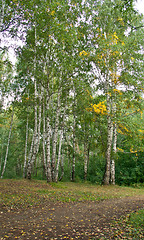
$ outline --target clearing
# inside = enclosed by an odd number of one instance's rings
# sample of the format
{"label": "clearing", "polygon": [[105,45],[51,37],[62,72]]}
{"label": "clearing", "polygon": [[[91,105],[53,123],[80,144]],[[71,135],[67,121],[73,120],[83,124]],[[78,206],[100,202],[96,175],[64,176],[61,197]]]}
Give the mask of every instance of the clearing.
{"label": "clearing", "polygon": [[[21,180],[0,180],[0,194],[1,198],[0,203],[0,239],[11,239],[9,240],[18,239],[32,240],[35,239],[83,239],[133,239],[128,228],[124,224],[120,227],[118,223],[122,216],[128,218],[129,214],[140,209],[144,208],[144,188],[139,189],[130,187],[110,186],[101,186],[89,184],[71,183],[54,183],[48,184],[44,181],[32,180],[33,181]],[[136,239],[143,239],[144,235],[142,234]],[[127,231],[129,237],[125,238],[125,232]]]}

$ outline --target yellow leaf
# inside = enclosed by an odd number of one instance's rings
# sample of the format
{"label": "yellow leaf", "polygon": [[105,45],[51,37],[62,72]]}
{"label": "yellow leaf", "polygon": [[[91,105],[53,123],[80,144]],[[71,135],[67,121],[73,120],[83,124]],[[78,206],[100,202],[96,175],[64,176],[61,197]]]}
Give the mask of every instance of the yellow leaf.
{"label": "yellow leaf", "polygon": [[116,32],[114,32],[114,36],[113,34],[114,38],[119,39],[116,34]]}
{"label": "yellow leaf", "polygon": [[51,14],[53,17],[55,13],[54,9],[51,13]]}
{"label": "yellow leaf", "polygon": [[85,55],[83,56],[86,56],[89,54],[87,52],[83,50],[83,52],[82,50],[79,54],[79,56]]}

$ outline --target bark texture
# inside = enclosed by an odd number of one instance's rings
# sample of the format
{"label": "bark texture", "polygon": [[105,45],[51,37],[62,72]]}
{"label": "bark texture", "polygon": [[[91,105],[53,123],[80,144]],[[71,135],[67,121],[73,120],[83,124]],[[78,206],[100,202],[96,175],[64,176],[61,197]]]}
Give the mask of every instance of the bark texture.
{"label": "bark texture", "polygon": [[1,174],[1,178],[2,180],[6,167],[8,154],[10,141],[12,129],[13,121],[14,112],[14,108],[13,107],[12,113],[10,127],[9,133],[7,146],[6,151],[4,163],[3,169]]}
{"label": "bark texture", "polygon": [[26,134],[25,147],[25,152],[24,161],[23,174],[23,178],[26,178],[26,171],[27,157],[27,151],[28,137],[28,117],[27,115],[27,119],[26,130]]}

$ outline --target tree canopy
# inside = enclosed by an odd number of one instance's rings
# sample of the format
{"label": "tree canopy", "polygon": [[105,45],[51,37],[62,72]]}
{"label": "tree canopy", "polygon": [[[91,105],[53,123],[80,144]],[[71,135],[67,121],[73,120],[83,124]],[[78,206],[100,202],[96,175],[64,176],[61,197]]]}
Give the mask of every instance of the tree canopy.
{"label": "tree canopy", "polygon": [[[16,45],[15,50],[17,60],[15,66],[10,63],[6,46],[1,47],[0,63],[1,111],[0,115],[2,139],[0,143],[1,153],[1,177],[25,177],[29,179],[33,177],[46,178],[48,182],[64,179],[75,181],[79,179],[106,184],[124,183],[129,184],[137,181],[144,182],[143,173],[141,167],[143,163],[144,119],[143,113],[144,69],[143,53],[144,49],[143,36],[144,38],[143,16],[134,9],[134,1],[112,0],[97,1],[93,0],[87,1],[63,0],[59,2],[50,0],[20,1],[15,0],[11,1],[3,0],[1,4],[0,31],[2,36],[23,40],[23,46]],[[11,99],[8,108],[4,107],[7,98]]]}

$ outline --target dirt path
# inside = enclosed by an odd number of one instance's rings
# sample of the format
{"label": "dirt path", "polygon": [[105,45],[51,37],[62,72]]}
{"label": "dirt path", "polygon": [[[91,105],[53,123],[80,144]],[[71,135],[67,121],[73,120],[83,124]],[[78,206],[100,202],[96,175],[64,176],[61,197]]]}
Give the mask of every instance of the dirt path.
{"label": "dirt path", "polygon": [[84,202],[64,203],[58,202],[52,203],[48,203],[41,207],[30,208],[23,211],[9,211],[7,212],[1,211],[0,216],[0,239],[11,239],[9,240],[18,239],[31,239],[29,240],[38,239],[86,239],[84,240],[93,239],[119,239],[114,237],[113,238],[112,230],[110,226],[111,222],[118,219],[122,216],[124,216],[131,212],[139,209],[144,207],[144,195],[139,197],[135,197],[100,201],[101,202]]}

